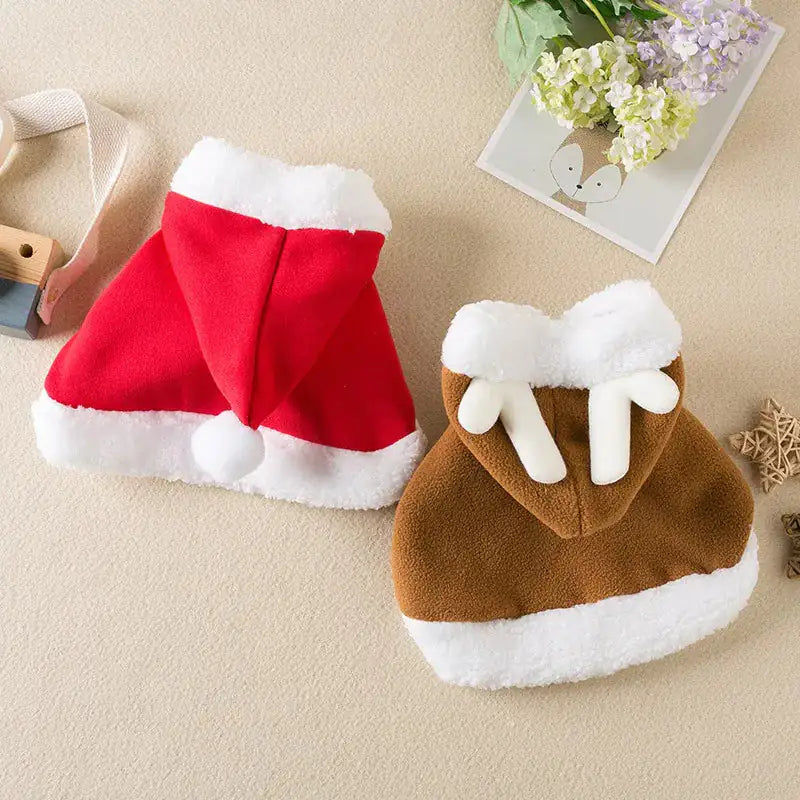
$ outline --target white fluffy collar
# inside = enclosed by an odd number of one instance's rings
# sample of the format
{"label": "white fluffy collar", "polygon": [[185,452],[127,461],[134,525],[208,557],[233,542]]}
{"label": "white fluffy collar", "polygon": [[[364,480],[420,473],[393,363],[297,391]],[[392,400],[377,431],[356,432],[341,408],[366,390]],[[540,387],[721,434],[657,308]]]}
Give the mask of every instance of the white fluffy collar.
{"label": "white fluffy collar", "polygon": [[174,175],[171,186],[172,191],[201,202],[258,219],[268,224],[289,229],[309,228],[376,231],[385,235],[392,229],[388,212],[375,193],[372,179],[361,170],[350,169],[331,164],[311,166],[294,166],[234,146],[220,139],[206,137],[197,143],[183,161]]}
{"label": "white fluffy collar", "polygon": [[453,320],[443,343],[442,364],[453,372],[494,381],[517,380],[541,387],[587,388],[644,369],[659,369],[668,365],[678,356],[682,337],[680,326],[653,286],[645,280],[629,280],[612,285],[576,304],[559,318],[553,319],[533,307],[498,301],[484,301],[462,306]]}

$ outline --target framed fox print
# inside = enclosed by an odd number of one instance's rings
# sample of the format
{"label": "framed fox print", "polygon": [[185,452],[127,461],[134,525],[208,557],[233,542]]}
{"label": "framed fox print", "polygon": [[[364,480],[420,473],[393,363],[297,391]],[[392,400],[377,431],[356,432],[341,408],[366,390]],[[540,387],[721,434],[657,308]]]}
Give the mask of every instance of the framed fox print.
{"label": "framed fox print", "polygon": [[620,165],[611,164],[605,156],[615,135],[603,127],[569,130],[559,126],[549,114],[537,111],[531,101],[529,83],[523,84],[477,161],[477,166],[548,206],[654,264],[658,261],[746,101],[762,74],[784,31],[776,25],[771,25],[757,53],[742,67],[728,91],[700,109],[690,137],[673,152],[665,152],[652,164],[629,173]]}

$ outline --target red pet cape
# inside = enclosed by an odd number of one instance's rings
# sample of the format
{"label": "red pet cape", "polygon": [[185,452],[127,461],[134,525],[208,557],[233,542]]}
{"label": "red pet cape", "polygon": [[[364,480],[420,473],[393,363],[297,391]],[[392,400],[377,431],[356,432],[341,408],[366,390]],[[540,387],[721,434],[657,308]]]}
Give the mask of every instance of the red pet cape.
{"label": "red pet cape", "polygon": [[161,229],[140,249],[94,305],[81,328],[57,356],[33,411],[39,449],[54,464],[215,485],[321,506],[374,509],[396,501],[426,448],[372,276],[391,221],[365,173],[332,165],[295,167],[207,138],[199,142],[179,167],[166,200]]}

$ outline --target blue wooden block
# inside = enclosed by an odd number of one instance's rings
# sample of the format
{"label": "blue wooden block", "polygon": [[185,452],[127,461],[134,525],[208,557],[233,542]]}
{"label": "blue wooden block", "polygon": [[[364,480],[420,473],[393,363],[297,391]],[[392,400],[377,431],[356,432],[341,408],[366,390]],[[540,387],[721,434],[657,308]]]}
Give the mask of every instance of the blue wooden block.
{"label": "blue wooden block", "polygon": [[40,322],[36,309],[41,293],[40,288],[36,285],[0,278],[0,333],[17,337],[33,339],[37,336]]}

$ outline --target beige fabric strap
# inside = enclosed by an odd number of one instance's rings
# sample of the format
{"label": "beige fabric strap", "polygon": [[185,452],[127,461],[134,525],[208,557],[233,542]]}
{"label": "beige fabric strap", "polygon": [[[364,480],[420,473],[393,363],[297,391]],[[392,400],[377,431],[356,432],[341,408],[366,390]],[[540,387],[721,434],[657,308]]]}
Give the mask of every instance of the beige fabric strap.
{"label": "beige fabric strap", "polygon": [[[44,287],[37,311],[44,324],[50,323],[55,305],[70,285],[87,270],[97,254],[99,225],[112,191],[119,177],[126,157],[128,136],[127,124],[123,117],[103,106],[85,99],[72,89],[54,89],[36,93],[5,102],[4,107],[13,124],[13,139],[19,141],[45,135],[83,124],[86,124],[94,210],[94,215],[76,251],[66,264],[52,272]],[[3,161],[3,152],[0,146],[0,168]]]}

